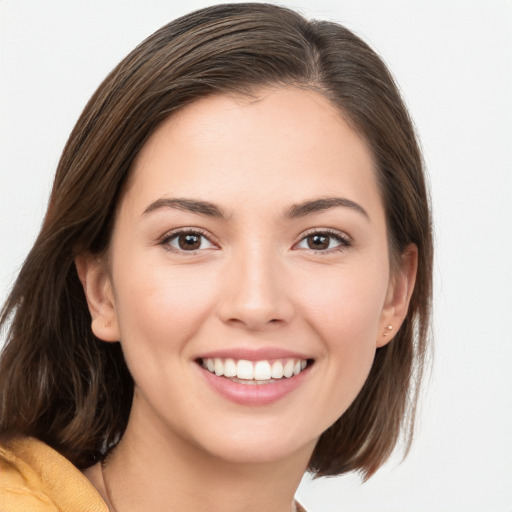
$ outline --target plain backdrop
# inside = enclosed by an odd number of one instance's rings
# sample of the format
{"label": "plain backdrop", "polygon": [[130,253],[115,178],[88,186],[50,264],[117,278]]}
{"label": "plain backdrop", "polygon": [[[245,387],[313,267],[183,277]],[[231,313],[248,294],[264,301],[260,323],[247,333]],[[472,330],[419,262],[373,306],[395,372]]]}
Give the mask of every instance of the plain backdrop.
{"label": "plain backdrop", "polygon": [[[298,493],[311,512],[363,511],[368,512],[512,512],[512,30],[512,0],[475,1],[285,0],[282,4],[297,9],[308,16],[339,21],[358,33],[382,55],[397,79],[416,124],[423,147],[432,188],[436,241],[434,330],[435,352],[433,369],[425,390],[421,419],[411,454],[401,465],[396,456],[365,485],[354,475],[311,482],[306,477]],[[65,141],[86,102],[110,69],[142,39],[178,15],[215,3],[210,1],[100,0],[4,0],[0,2],[1,29],[0,96],[0,296],[3,302],[19,267],[36,236],[45,208],[54,171]]]}

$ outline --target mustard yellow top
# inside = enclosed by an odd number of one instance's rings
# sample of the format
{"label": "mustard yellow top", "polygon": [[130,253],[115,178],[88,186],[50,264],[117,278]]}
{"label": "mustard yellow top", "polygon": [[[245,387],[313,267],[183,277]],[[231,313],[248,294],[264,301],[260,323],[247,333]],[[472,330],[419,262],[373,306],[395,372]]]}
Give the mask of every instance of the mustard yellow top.
{"label": "mustard yellow top", "polygon": [[[69,461],[52,448],[37,439],[29,437],[16,437],[8,440],[0,440],[0,512],[109,512],[108,508],[98,492],[84,475]],[[302,506],[296,502],[296,512],[306,512]]]}
{"label": "mustard yellow top", "polygon": [[70,462],[56,451],[37,439],[26,437],[20,437],[0,442],[0,512],[108,512],[107,506],[97,491],[83,474]]}

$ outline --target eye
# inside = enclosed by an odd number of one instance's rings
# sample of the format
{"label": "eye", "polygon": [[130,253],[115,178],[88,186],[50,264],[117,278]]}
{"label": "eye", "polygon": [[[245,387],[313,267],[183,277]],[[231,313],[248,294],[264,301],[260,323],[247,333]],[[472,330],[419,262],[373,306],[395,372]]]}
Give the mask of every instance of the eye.
{"label": "eye", "polygon": [[214,248],[215,246],[204,234],[196,230],[184,230],[180,231],[174,232],[164,238],[161,243],[171,250],[178,252],[193,252],[201,250]]}
{"label": "eye", "polygon": [[328,230],[321,231],[315,231],[308,234],[302,238],[296,246],[297,248],[311,250],[319,252],[323,252],[341,250],[345,249],[351,246],[351,241],[348,236],[340,232]]}

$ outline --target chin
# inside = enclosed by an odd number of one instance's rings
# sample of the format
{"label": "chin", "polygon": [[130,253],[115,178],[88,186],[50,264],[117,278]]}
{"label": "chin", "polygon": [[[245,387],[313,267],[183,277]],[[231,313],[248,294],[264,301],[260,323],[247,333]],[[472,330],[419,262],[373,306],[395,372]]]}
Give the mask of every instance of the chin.
{"label": "chin", "polygon": [[300,423],[304,424],[298,417],[295,423],[284,418],[264,421],[263,418],[256,418],[251,421],[245,418],[240,421],[231,421],[228,426],[221,423],[216,429],[200,432],[196,438],[188,438],[196,447],[216,458],[226,462],[242,464],[258,464],[273,463],[290,459],[298,459],[307,463],[321,433],[313,432],[312,428],[306,431],[302,429]]}
{"label": "chin", "polygon": [[237,441],[228,443],[224,440],[222,446],[218,445],[210,449],[210,454],[217,458],[229,463],[244,464],[263,464],[283,462],[288,460],[297,459],[308,461],[318,439],[311,440],[306,443],[298,443],[290,444],[289,439],[275,438],[271,439],[249,440],[241,443]]}

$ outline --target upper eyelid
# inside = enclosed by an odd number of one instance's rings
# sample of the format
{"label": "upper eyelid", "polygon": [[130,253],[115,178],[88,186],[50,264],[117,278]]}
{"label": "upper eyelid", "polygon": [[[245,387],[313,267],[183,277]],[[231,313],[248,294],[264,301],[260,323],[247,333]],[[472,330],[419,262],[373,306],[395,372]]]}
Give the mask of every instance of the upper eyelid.
{"label": "upper eyelid", "polygon": [[[299,237],[296,242],[294,242],[291,248],[293,250],[297,250],[309,252],[320,255],[331,255],[347,250],[353,246],[353,239],[345,232],[337,229],[329,228],[312,228],[303,232]],[[307,238],[316,234],[324,234],[330,237],[338,239],[338,246],[331,248],[317,250],[309,248],[302,248],[298,246]]]}
{"label": "upper eyelid", "polygon": [[304,238],[311,235],[319,233],[320,234],[326,234],[336,236],[348,242],[352,242],[353,241],[352,237],[345,232],[337,229],[331,228],[310,228],[300,234],[295,243],[299,242]]}
{"label": "upper eyelid", "polygon": [[194,227],[182,227],[173,229],[166,232],[160,237],[158,239],[158,243],[164,243],[173,237],[180,234],[187,233],[196,233],[203,236],[215,245],[219,245],[217,238],[207,231],[202,228]]}
{"label": "upper eyelid", "polygon": [[[174,236],[184,233],[196,233],[208,239],[212,243],[218,246],[221,245],[219,240],[214,235],[202,228],[190,226],[171,229],[157,239],[159,243],[164,243]],[[301,232],[292,244],[292,247],[296,245],[301,241],[308,236],[319,233],[322,234],[326,234],[337,237],[348,243],[352,243],[353,241],[352,237],[345,232],[334,228],[320,227],[314,227]]]}
{"label": "upper eyelid", "polygon": [[162,239],[176,234],[185,233],[197,233],[205,236],[208,238],[214,236],[202,228],[191,226],[184,227],[174,228],[167,231],[160,237]]}

